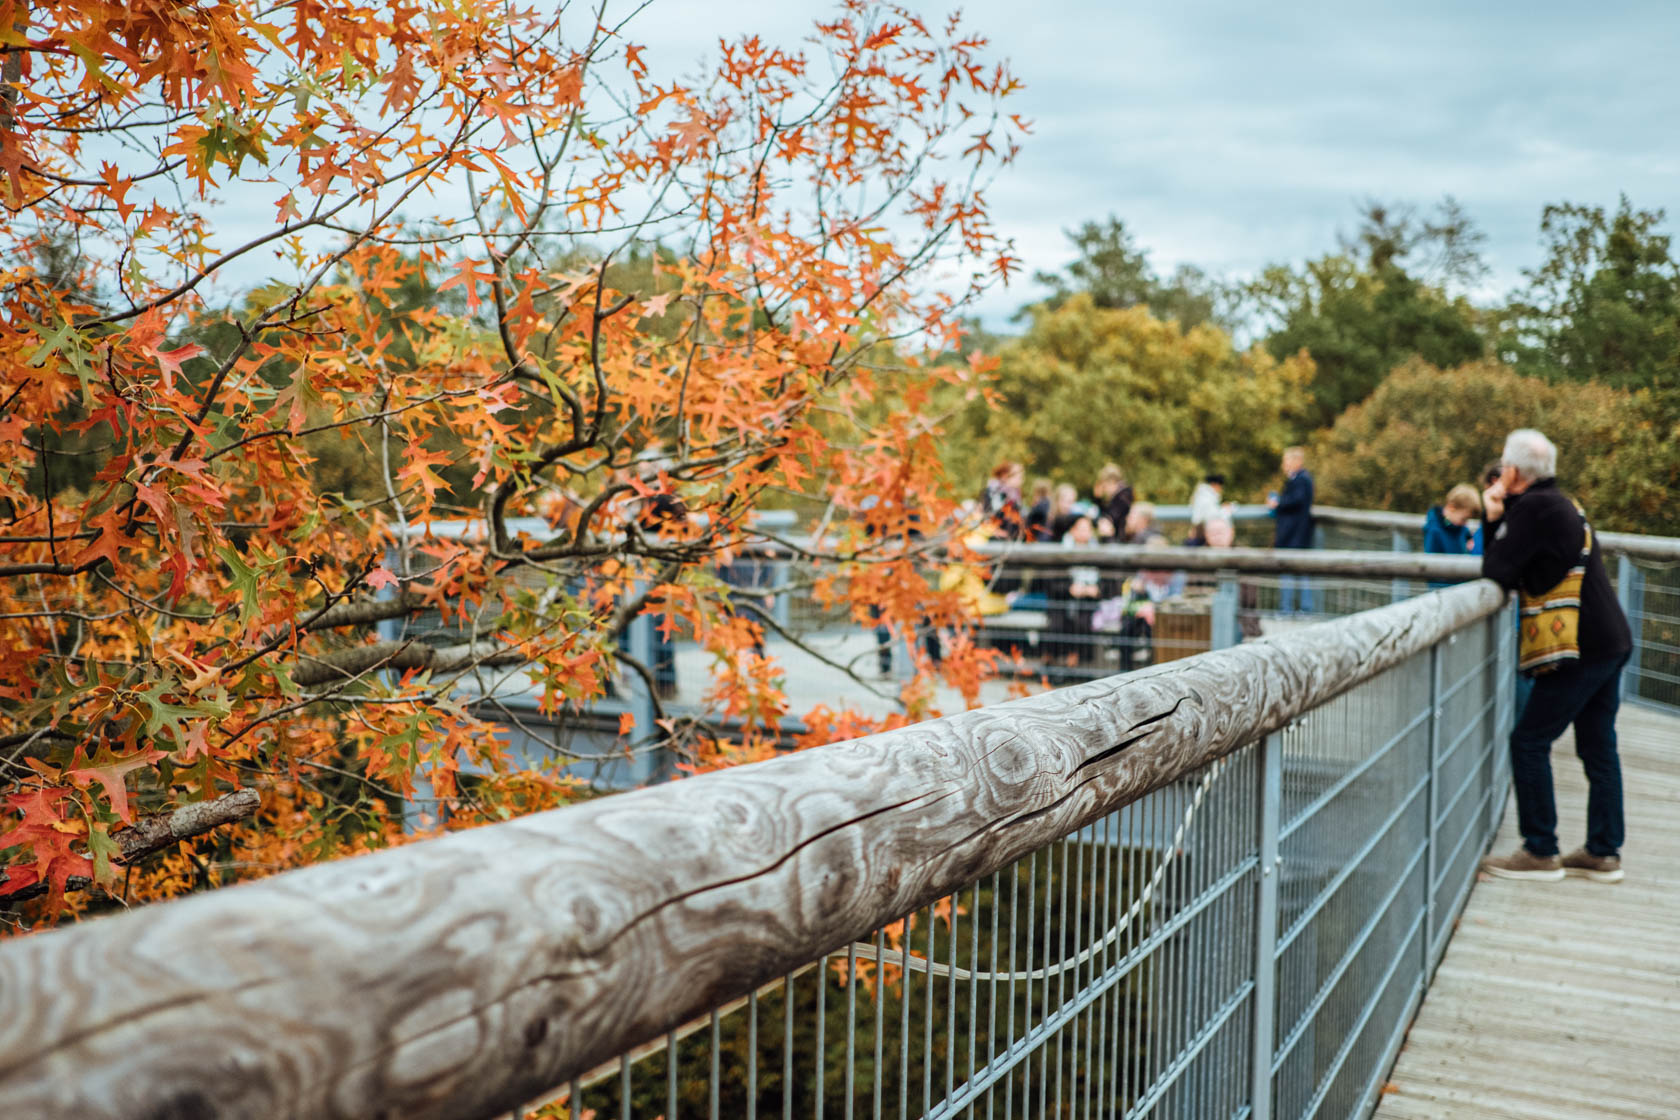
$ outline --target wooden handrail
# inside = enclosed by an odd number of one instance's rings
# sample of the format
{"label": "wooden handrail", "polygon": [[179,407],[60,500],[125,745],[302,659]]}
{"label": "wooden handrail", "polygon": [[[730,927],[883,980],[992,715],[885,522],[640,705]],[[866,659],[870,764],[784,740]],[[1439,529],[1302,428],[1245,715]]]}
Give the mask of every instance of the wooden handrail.
{"label": "wooden handrail", "polygon": [[1276,729],[1500,608],[1504,595],[1490,582],[1478,581],[1271,638],[963,714],[246,884],[0,944],[0,1117],[491,1117],[959,888]]}
{"label": "wooden handrail", "polygon": [[1480,557],[1352,550],[1295,550],[1291,549],[1166,547],[1161,548],[1133,545],[1096,545],[1082,548],[1050,543],[990,542],[976,550],[1005,566],[1048,567],[1075,564],[1132,569],[1143,568],[1207,572],[1276,573],[1380,579],[1424,579],[1442,582],[1462,582],[1480,578]]}
{"label": "wooden handrail", "polygon": [[[1624,554],[1632,558],[1662,561],[1680,560],[1680,537],[1611,532],[1599,532],[1597,536],[1604,552],[1615,554]],[[1315,519],[1333,524],[1414,531],[1422,529],[1425,515],[1314,506],[1312,513]]]}

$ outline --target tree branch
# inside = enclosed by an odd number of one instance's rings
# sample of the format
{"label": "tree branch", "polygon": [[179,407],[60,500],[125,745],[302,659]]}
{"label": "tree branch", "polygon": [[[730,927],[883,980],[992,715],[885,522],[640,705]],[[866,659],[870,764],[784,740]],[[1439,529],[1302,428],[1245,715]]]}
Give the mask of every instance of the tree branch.
{"label": "tree branch", "polygon": [[[212,800],[184,805],[169,813],[142,818],[133,825],[117,830],[110,838],[119,845],[121,865],[130,865],[147,856],[184,840],[201,835],[221,826],[252,816],[260,806],[260,798],[255,790],[247,788],[235,791]],[[50,885],[44,881],[31,884],[12,894],[3,893],[7,875],[0,869],[0,899],[7,903],[24,901],[47,893]],[[84,890],[93,885],[91,880],[82,876],[71,876],[67,881],[67,890]]]}
{"label": "tree branch", "polygon": [[531,655],[515,646],[488,642],[471,643],[439,648],[410,639],[383,641],[317,655],[301,655],[304,662],[292,676],[293,683],[302,688],[353,679],[375,669],[420,670],[451,672],[468,668],[516,665],[531,661]]}

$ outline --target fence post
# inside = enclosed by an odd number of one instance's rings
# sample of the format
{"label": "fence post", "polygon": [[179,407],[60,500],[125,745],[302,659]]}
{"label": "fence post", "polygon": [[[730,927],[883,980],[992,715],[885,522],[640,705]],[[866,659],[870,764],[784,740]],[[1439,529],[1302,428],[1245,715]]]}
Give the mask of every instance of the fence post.
{"label": "fence post", "polygon": [[[790,596],[786,590],[780,590],[773,598],[771,613],[773,620],[784,629],[791,628]],[[792,562],[785,558],[779,558],[767,561],[771,568],[771,576],[770,585],[775,588],[786,588],[792,576]]]}
{"label": "fence post", "polygon": [[[1632,637],[1633,647],[1628,664],[1630,671],[1624,671],[1619,682],[1620,697],[1625,698],[1629,692],[1629,677],[1638,677],[1641,667],[1643,639],[1643,574],[1630,556],[1624,553],[1618,555],[1616,587],[1618,601],[1628,622]],[[1631,690],[1637,698],[1639,692],[1637,685]]]}
{"label": "fence post", "polygon": [[1238,582],[1233,573],[1220,572],[1211,608],[1210,631],[1210,646],[1215,650],[1228,648],[1237,645],[1241,639],[1237,617],[1240,597]]}
{"label": "fence post", "polygon": [[[653,693],[648,683],[638,672],[631,671],[622,675],[628,682],[628,703],[635,725],[633,733],[634,745],[643,746],[658,733]],[[627,628],[627,653],[657,676],[654,653],[654,618],[643,612],[631,620]],[[644,754],[640,759],[632,757],[627,769],[625,787],[632,787],[652,776],[651,756]],[[638,582],[631,594],[639,596],[646,587]]]}
{"label": "fence post", "polygon": [[[1411,597],[1411,590],[1410,581],[1404,579],[1396,578],[1391,581],[1391,601],[1398,602]],[[1411,551],[1410,543],[1404,532],[1394,528],[1391,532],[1391,551],[1398,553],[1407,553]]]}
{"label": "fence post", "polygon": [[1254,973],[1254,1010],[1252,1040],[1251,1120],[1272,1120],[1272,1067],[1275,1047],[1276,979],[1276,951],[1280,870],[1279,843],[1282,761],[1282,741],[1275,735],[1261,740],[1258,746],[1260,807],[1258,826],[1259,869]]}
{"label": "fence post", "polygon": [[1423,940],[1423,958],[1420,976],[1422,988],[1427,988],[1434,968],[1438,921],[1435,886],[1439,873],[1437,835],[1439,804],[1438,768],[1441,751],[1441,733],[1443,717],[1442,690],[1441,642],[1436,642],[1429,650],[1429,714],[1427,744],[1428,763],[1425,834],[1425,936]]}
{"label": "fence post", "polygon": [[1500,792],[1499,796],[1490,799],[1489,818],[1485,825],[1484,848],[1490,846],[1504,812],[1510,778],[1508,751],[1505,747],[1516,720],[1516,671],[1513,634],[1516,611],[1516,596],[1507,591],[1505,605],[1490,618],[1496,644],[1498,684],[1501,694],[1496,742],[1491,746],[1495,762],[1494,772]]}

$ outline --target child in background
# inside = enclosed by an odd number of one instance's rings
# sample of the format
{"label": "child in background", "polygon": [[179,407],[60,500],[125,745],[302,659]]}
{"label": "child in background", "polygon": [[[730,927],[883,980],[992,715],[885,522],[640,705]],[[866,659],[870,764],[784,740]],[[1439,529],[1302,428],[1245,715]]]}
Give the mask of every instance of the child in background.
{"label": "child in background", "polygon": [[1473,486],[1461,483],[1450,490],[1444,503],[1430,508],[1426,516],[1424,532],[1424,552],[1429,553],[1463,555],[1469,552],[1470,534],[1467,522],[1481,514],[1480,496]]}

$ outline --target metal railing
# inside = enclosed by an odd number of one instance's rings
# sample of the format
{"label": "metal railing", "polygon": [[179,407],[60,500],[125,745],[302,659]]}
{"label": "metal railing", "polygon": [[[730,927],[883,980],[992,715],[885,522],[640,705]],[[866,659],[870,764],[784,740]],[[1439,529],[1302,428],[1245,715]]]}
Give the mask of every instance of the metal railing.
{"label": "metal railing", "polygon": [[1493,585],[1480,581],[1279,636],[920,725],[276,877],[0,945],[0,1116],[517,1116],[545,1098],[549,1116],[1303,1117],[1364,1115],[1377,1092],[1465,897],[1503,805],[1514,620]]}
{"label": "metal railing", "polygon": [[[1286,553],[1252,547],[1234,550],[1246,557],[1242,578],[1210,567],[1189,574],[1189,594],[1175,595],[1162,622],[1141,626],[1137,614],[1109,618],[1097,608],[1145,563],[1142,549],[1105,546],[1075,552],[1050,545],[993,545],[996,562],[990,585],[994,592],[1025,591],[1006,611],[982,620],[977,637],[1007,655],[1020,654],[1019,668],[1057,684],[1087,680],[1224,646],[1300,619],[1340,616],[1418,594],[1425,587],[1473,577],[1476,564],[1422,554],[1422,515],[1317,507],[1320,548]],[[762,588],[783,589],[771,598],[765,646],[784,671],[791,706],[780,727],[789,738],[805,730],[797,717],[816,703],[840,703],[877,717],[899,709],[898,685],[915,673],[910,645],[901,637],[856,622],[845,608],[825,607],[801,589],[810,579],[796,555],[768,540],[718,574],[752,600]],[[629,713],[638,729],[656,728],[652,696],[640,678],[628,673],[607,699],[558,720],[541,710],[537,689],[505,673],[477,711],[504,724],[515,757],[549,758],[558,753],[579,759],[569,772],[600,789],[625,789],[671,774],[670,760],[651,739],[627,754],[616,740],[619,715]],[[1622,682],[1627,699],[1680,710],[1680,539],[1603,533],[1607,562],[1634,631],[1635,649]],[[668,639],[643,615],[622,636],[628,653],[659,675],[667,708],[698,710],[712,681],[712,660],[680,631]],[[1270,514],[1263,506],[1244,505],[1232,510],[1240,542],[1256,547],[1270,540]],[[1068,595],[1063,577],[1076,554],[1081,565],[1099,572],[1098,595]],[[1155,522],[1173,540],[1188,534],[1189,507],[1159,506]],[[758,522],[776,535],[793,530],[786,516],[766,515]],[[920,654],[937,656],[941,636],[924,633],[915,644]],[[441,526],[445,534],[472,531],[466,523]],[[1170,571],[1183,562],[1181,554],[1160,558]],[[943,566],[930,556],[930,579],[939,579]],[[546,525],[519,526],[540,536]]]}

